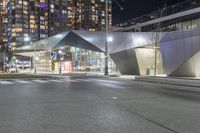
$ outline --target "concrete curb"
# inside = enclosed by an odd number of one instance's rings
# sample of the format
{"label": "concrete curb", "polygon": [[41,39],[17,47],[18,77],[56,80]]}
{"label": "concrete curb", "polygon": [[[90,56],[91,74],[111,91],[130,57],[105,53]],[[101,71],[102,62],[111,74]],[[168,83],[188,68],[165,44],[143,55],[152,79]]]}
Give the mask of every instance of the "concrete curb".
{"label": "concrete curb", "polygon": [[0,81],[10,81],[23,80],[27,81],[30,80],[44,80],[57,79],[61,79],[61,77],[55,77],[54,75],[53,79],[50,75],[45,75],[37,74],[37,76],[42,76],[44,77],[40,77],[36,78],[38,77],[28,78],[3,78],[1,79],[0,77]]}
{"label": "concrete curb", "polygon": [[[83,77],[91,77],[104,78],[108,78],[105,76],[101,75],[87,74],[66,74],[60,75],[56,74],[55,76],[54,74],[54,77],[59,78],[72,77],[77,77],[75,78],[80,77],[80,78]],[[44,75],[45,76],[52,76],[50,75]],[[42,74],[38,74],[41,76],[43,76]]]}
{"label": "concrete curb", "polygon": [[141,77],[139,76],[135,77],[134,81],[145,82],[157,83],[162,84],[176,85],[181,86],[196,87],[200,87],[200,80],[196,79],[182,79],[178,78],[158,77],[143,77]]}
{"label": "concrete curb", "polygon": [[[22,80],[26,81],[33,80],[48,80],[53,79],[51,78],[15,78],[11,79],[0,79],[0,81],[11,81]],[[58,79],[59,78],[52,78],[54,79]]]}

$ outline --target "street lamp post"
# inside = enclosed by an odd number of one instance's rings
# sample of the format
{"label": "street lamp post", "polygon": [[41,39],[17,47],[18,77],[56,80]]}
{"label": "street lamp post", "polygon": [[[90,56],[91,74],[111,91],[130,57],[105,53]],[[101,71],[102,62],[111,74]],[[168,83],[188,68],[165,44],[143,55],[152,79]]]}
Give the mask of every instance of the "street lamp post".
{"label": "street lamp post", "polygon": [[109,75],[108,70],[108,42],[106,40],[105,45],[105,76],[108,76]]}
{"label": "street lamp post", "polygon": [[[105,6],[106,15],[105,13],[106,20],[106,24],[105,22],[106,27],[106,31],[105,44],[105,71],[104,75],[107,76],[109,75],[108,68],[108,46],[110,41],[112,41],[112,39],[113,38],[109,37],[109,5],[108,0],[104,1],[106,2],[106,8]],[[119,6],[122,11],[123,9],[123,7],[119,4],[120,3],[116,0],[113,1]]]}
{"label": "street lamp post", "polygon": [[3,57],[3,70],[5,73],[6,69],[6,52],[7,48],[5,47],[4,46]]}
{"label": "street lamp post", "polygon": [[34,42],[34,74],[38,73],[36,71],[36,46]]}
{"label": "street lamp post", "polygon": [[[29,43],[30,45],[30,40],[31,40],[29,36],[26,36],[24,39],[24,41]],[[23,55],[23,60],[22,69],[24,72],[24,57]]]}
{"label": "street lamp post", "polygon": [[[34,74],[36,74],[36,46],[34,42]],[[24,38],[24,41],[27,42],[31,43],[31,38],[28,36]]]}
{"label": "street lamp post", "polygon": [[106,14],[106,33],[105,46],[105,76],[108,76],[109,75],[108,70],[108,36],[109,28],[108,15],[108,9],[109,11],[108,7],[109,9],[108,4],[108,0],[106,0],[106,8],[105,6]]}
{"label": "street lamp post", "polygon": [[62,57],[63,59],[62,55],[62,51],[60,49],[58,52],[60,56],[59,71],[59,74],[62,74],[62,65],[61,67],[62,64],[61,63]]}

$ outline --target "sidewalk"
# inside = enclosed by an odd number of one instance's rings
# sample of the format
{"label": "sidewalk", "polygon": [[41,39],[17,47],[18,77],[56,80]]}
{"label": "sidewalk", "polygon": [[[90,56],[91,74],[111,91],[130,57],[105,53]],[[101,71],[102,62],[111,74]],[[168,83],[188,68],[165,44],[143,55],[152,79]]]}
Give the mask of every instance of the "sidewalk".
{"label": "sidewalk", "polygon": [[[54,76],[59,77],[68,76],[77,77],[81,77],[85,76],[88,77],[86,76],[91,77],[100,77],[105,78],[108,76],[104,76],[104,73],[88,72],[72,72],[59,74],[58,72],[57,72],[53,74]],[[37,72],[37,75],[52,75],[52,73],[48,72]],[[114,73],[109,76],[110,77],[115,77],[120,75],[118,74]],[[33,71],[32,74],[34,74]]]}
{"label": "sidewalk", "polygon": [[[163,84],[175,85],[182,86],[196,87],[200,87],[200,78],[190,77],[185,77],[181,78],[177,77],[166,77],[160,76],[156,77],[144,76],[126,75],[114,75],[116,74],[112,75],[108,77],[106,77],[102,75],[98,75],[99,77],[113,79],[128,80],[132,81],[147,82]],[[84,76],[90,76],[90,74],[86,75]],[[95,76],[98,76],[94,74],[92,74]]]}

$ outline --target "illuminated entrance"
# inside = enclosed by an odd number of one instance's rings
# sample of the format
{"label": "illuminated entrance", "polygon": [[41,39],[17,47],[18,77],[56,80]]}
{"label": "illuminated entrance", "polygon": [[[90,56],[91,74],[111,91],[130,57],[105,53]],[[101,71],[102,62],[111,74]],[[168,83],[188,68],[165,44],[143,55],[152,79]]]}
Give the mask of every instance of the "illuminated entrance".
{"label": "illuminated entrance", "polygon": [[[105,67],[105,54],[102,52],[98,52],[90,50],[84,49],[68,46],[65,47],[65,48],[54,50],[54,52],[57,52],[56,69],[55,73],[56,72],[57,73],[61,70],[62,73],[77,72],[95,72],[104,73]],[[37,51],[36,54],[36,68],[37,72],[51,72],[50,67],[50,55],[51,51]],[[112,73],[116,73],[117,71],[116,65],[114,63],[110,58],[109,60],[109,72]]]}

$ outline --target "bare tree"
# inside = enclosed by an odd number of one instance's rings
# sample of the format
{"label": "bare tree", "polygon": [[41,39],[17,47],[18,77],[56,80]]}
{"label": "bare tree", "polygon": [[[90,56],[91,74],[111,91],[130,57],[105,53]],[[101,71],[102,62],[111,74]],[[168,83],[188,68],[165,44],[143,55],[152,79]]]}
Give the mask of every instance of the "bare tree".
{"label": "bare tree", "polygon": [[[158,50],[160,50],[160,42],[159,44],[160,38],[160,32],[162,31],[162,27],[161,26],[162,22],[158,22],[156,25],[156,27],[154,37],[154,48],[155,60],[154,65],[155,67],[154,72],[154,76],[158,75],[157,74],[157,62],[158,58],[157,60]],[[166,9],[166,1],[164,5],[159,11],[158,15],[158,19],[159,18],[163,17],[164,14]]]}

